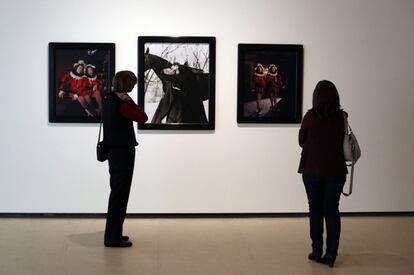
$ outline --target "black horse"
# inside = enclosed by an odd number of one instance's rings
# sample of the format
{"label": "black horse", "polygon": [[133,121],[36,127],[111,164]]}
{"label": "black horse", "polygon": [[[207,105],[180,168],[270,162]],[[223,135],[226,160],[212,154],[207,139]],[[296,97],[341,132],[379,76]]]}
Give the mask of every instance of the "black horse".
{"label": "black horse", "polygon": [[[209,74],[198,69],[192,68],[186,65],[173,64],[158,56],[150,54],[148,48],[145,54],[145,71],[152,69],[161,81],[164,94],[159,103],[151,123],[157,124],[161,124],[165,116],[167,119],[167,123],[208,123],[203,104],[203,101],[209,99],[208,94]],[[173,68],[174,65],[177,69],[174,74],[169,74],[167,70]]]}

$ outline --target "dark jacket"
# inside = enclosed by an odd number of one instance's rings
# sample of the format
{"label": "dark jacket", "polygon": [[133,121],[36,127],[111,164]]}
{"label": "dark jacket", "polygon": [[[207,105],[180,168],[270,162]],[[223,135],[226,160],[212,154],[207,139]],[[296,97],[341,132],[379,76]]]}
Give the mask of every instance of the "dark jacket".
{"label": "dark jacket", "polygon": [[121,113],[120,108],[124,101],[123,101],[113,93],[110,93],[104,97],[103,104],[103,142],[109,146],[117,147],[126,146],[137,146],[138,144],[136,140],[135,134],[133,126],[133,121],[124,117]]}
{"label": "dark jacket", "polygon": [[304,116],[299,133],[299,144],[302,148],[301,158],[298,171],[300,173],[308,175],[323,176],[342,176],[347,174],[347,170],[343,150],[343,144],[345,132],[344,125],[344,121],[342,112],[330,118],[322,118],[315,112],[310,110]]}

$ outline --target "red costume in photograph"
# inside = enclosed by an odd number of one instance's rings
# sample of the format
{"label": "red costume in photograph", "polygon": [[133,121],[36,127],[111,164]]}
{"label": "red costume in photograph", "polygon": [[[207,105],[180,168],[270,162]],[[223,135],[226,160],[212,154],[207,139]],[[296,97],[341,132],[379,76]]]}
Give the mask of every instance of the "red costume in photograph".
{"label": "red costume in photograph", "polygon": [[83,69],[81,74],[76,71],[79,66],[84,67],[84,62],[81,60],[75,63],[71,72],[65,74],[61,77],[60,82],[58,89],[58,93],[59,97],[67,96],[69,98],[73,100],[77,97],[82,96],[87,94],[86,87],[86,80],[83,74]]}
{"label": "red costume in photograph", "polygon": [[268,91],[272,94],[277,95],[280,91],[283,85],[282,79],[279,73],[271,73],[269,72],[266,77],[266,86]]}
{"label": "red costume in photograph", "polygon": [[85,77],[85,86],[86,94],[92,96],[97,93],[100,93],[101,85],[99,81],[97,79],[96,75],[93,77],[88,77],[90,76]]}
{"label": "red costume in photograph", "polygon": [[[100,81],[97,80],[97,74],[96,76],[95,71],[96,67],[95,66],[91,64],[87,64],[85,67],[85,76],[86,82],[85,86],[86,94],[90,95],[88,96],[93,96],[97,94],[98,93],[100,93],[101,85]],[[92,69],[93,70],[91,74],[89,74],[90,69]]]}
{"label": "red costume in photograph", "polygon": [[264,94],[266,85],[266,75],[264,74],[254,73],[253,77],[252,78],[254,88],[256,93],[260,94]]}

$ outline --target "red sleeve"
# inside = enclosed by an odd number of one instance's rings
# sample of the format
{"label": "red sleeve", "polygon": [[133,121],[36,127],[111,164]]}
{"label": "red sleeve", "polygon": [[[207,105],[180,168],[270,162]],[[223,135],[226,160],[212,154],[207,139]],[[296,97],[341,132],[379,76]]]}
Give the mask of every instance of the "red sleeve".
{"label": "red sleeve", "polygon": [[65,74],[61,77],[59,86],[58,91],[59,89],[58,93],[61,90],[63,90],[68,80],[68,76],[70,75],[67,74]]}
{"label": "red sleeve", "polygon": [[144,110],[137,105],[131,100],[132,101],[126,102],[121,104],[120,109],[120,113],[126,118],[137,122],[142,124],[146,122],[148,118]]}

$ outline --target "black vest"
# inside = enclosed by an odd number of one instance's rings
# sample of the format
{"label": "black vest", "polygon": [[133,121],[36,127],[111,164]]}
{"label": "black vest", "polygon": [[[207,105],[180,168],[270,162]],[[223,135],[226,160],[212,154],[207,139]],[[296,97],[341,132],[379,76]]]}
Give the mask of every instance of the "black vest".
{"label": "black vest", "polygon": [[120,110],[120,105],[125,102],[112,93],[110,93],[104,97],[103,102],[103,117],[102,115],[103,123],[103,142],[109,146],[137,146],[138,144],[136,140],[135,134],[133,126],[133,121],[126,118],[121,115]]}

